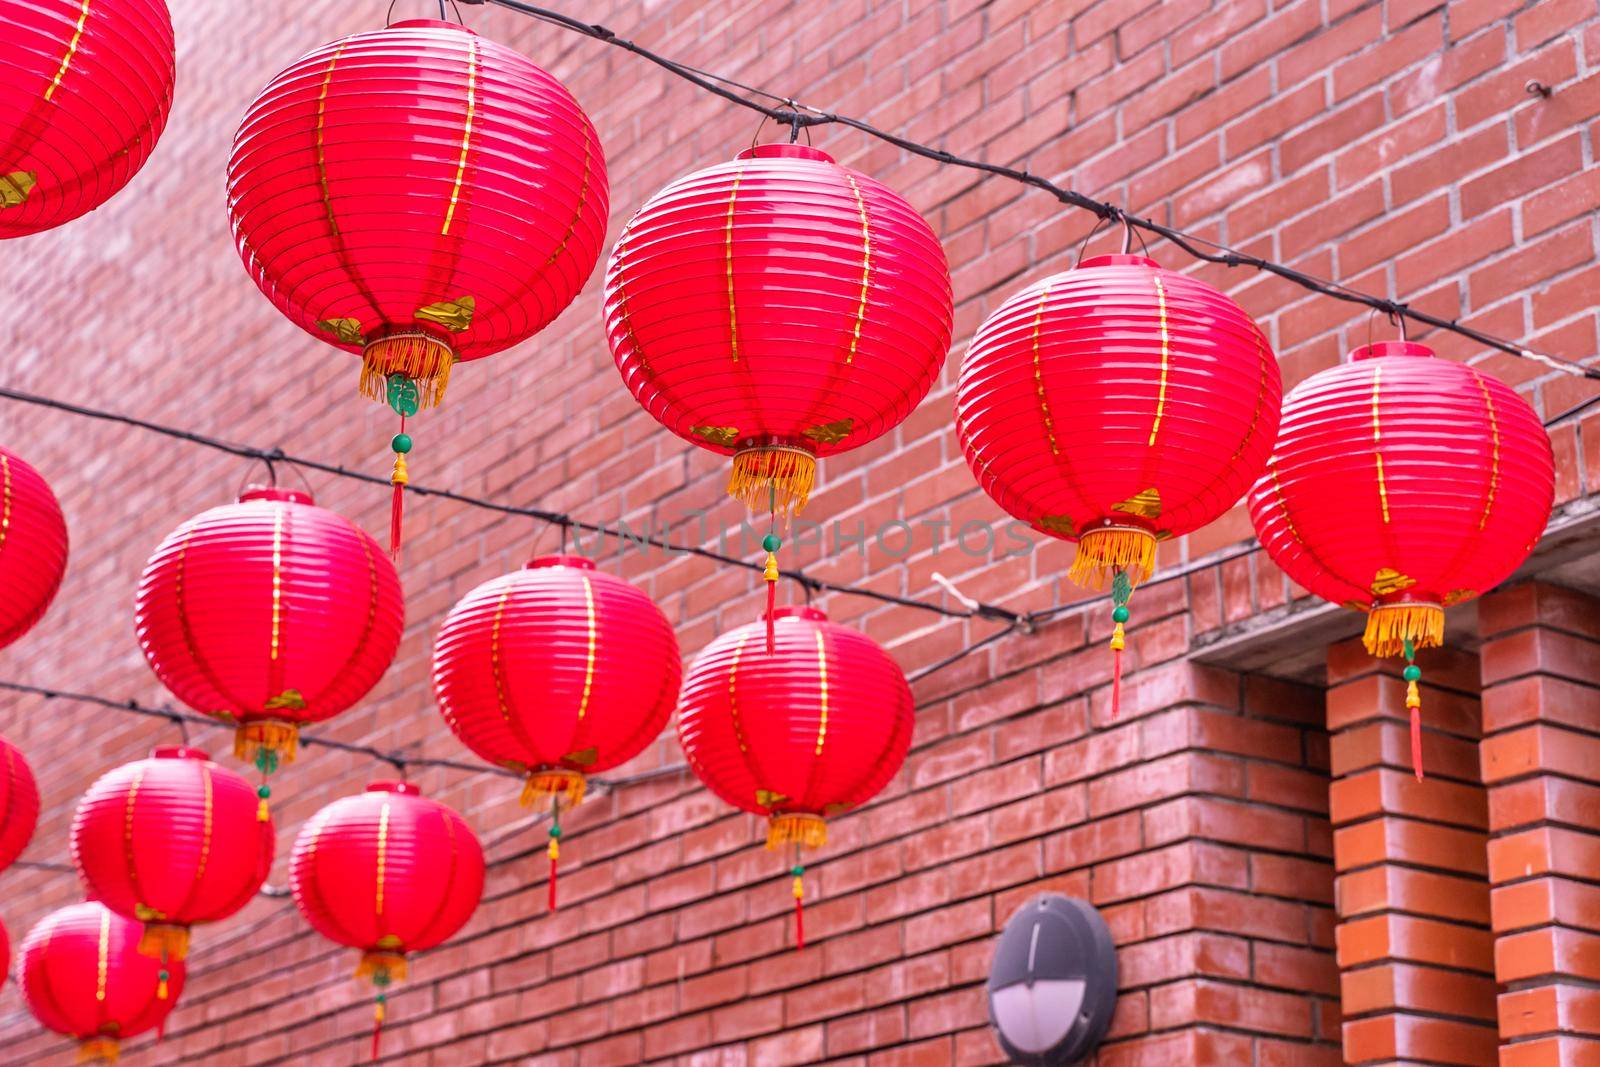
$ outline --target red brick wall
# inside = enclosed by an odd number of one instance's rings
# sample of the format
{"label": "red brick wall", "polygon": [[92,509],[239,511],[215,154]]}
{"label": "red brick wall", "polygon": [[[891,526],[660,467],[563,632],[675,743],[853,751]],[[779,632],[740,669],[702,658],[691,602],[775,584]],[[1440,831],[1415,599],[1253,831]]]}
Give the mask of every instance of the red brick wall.
{"label": "red brick wall", "polygon": [[[544,915],[542,847],[505,780],[436,770],[418,776],[428,791],[463,810],[489,844],[492,872],[484,905],[457,943],[420,957],[393,1006],[392,1053],[410,1062],[683,1063],[962,1063],[993,1060],[981,990],[992,934],[1029,892],[1055,886],[1099,902],[1119,938],[1126,991],[1102,1066],[1336,1064],[1340,1034],[1322,694],[1186,662],[1192,645],[1300,594],[1257,553],[1137,595],[1124,720],[1108,722],[1104,608],[1005,639],[918,684],[918,734],[910,761],[880,802],[841,822],[813,873],[808,950],[787,950],[787,886],[749,817],[731,815],[681,774],[600,794],[571,819],[562,912]],[[1600,22],[1594,2],[1257,0],[740,3],[581,4],[583,14],[671,54],[989,161],[1015,163],[1212,237],[1579,359],[1596,352],[1595,138],[1600,126]],[[243,106],[280,65],[327,38],[377,24],[384,3],[178,3],[179,101],[155,158],[121,197],[89,219],[0,249],[0,339],[10,384],[384,473],[390,419],[354,397],[355,364],[281,323],[241,272],[222,209],[222,164]],[[710,506],[712,522],[737,516],[720,496],[723,465],[658,430],[620,386],[603,344],[596,286],[535,342],[460,371],[445,409],[415,425],[414,479],[634,525]],[[0,403],[0,436],[53,479],[71,522],[75,553],[60,601],[38,631],[0,655],[0,677],[160,702],[131,634],[132,589],[147,553],[179,519],[230,497],[248,473],[240,462],[135,432]],[[818,143],[905,192],[944,237],[959,301],[956,351],[932,396],[897,432],[825,468],[810,517],[844,524],[999,519],[962,464],[951,431],[951,392],[964,340],[989,309],[1028,279],[1065,266],[1091,221],[1021,187],[913,158],[853,134],[817,130]],[[347,1062],[361,1054],[370,1008],[348,955],[309,934],[286,899],[269,897],[197,940],[192,978],[160,1056],[204,1063]],[[668,179],[747,145],[756,122],[620,52],[500,13],[469,9],[469,19],[565,78],[599,126],[611,166],[614,223]],[[432,709],[427,677],[432,630],[457,596],[556,540],[538,524],[428,499],[408,507],[408,632],[397,663],[364,705],[325,728],[332,736],[437,756],[463,755]],[[172,736],[164,725],[64,703],[0,700],[0,729],[33,758],[47,807],[28,861],[61,862],[74,798],[99,771]],[[936,570],[982,599],[1030,610],[1074,597],[1061,578],[1071,549],[1053,543],[1022,559],[974,560],[920,534],[913,555],[796,553],[812,574],[937,599]],[[1269,278],[1207,267],[1269,329],[1291,385],[1367,337],[1367,317]],[[759,610],[759,581],[694,559],[629,556],[610,564],[648,588],[675,621],[686,653]],[[833,595],[822,606],[881,639],[912,672],[990,634],[994,627]],[[313,749],[282,779],[275,801],[282,853],[315,808],[383,771],[362,759]],[[14,936],[78,892],[70,875],[16,868],[0,875],[0,913]],[[1600,414],[1555,432],[1563,504],[1595,491],[1600,478]],[[1487,357],[1548,416],[1593,392],[1532,363]],[[17,1062],[57,1054],[8,984],[0,993],[0,1046]],[[314,475],[320,501],[380,530],[386,492]],[[1249,536],[1240,512],[1165,550],[1165,565],[1201,559]],[[668,737],[629,772],[677,762]],[[1439,339],[1450,357],[1482,357],[1470,344]],[[1523,91],[1530,78],[1555,87],[1548,101]]]}

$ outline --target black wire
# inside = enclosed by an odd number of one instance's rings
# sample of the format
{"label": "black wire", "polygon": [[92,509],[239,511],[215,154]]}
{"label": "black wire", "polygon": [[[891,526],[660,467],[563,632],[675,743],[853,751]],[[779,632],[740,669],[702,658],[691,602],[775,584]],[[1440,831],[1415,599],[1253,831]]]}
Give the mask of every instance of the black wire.
{"label": "black wire", "polygon": [[[1016,181],[1048,193],[1063,204],[1092,212],[1105,221],[1121,221],[1170,241],[1193,258],[1230,267],[1244,266],[1277,276],[1308,290],[1454,333],[1501,352],[1538,361],[1567,373],[1600,381],[1600,368],[1531,352],[1518,345],[1396,301],[1368,294],[1256,256],[1249,255],[1142,217],[1126,214],[1121,208],[1058,185],[1029,171],[962,157],[885,131],[860,119],[807,106],[765,90],[667,58],[618,35],[606,26],[589,23],[519,0],[471,0],[478,3],[492,3],[636,54],[709,92],[799,130],[803,126],[834,124],[845,126],[923,158]],[[786,106],[773,108],[723,86],[776,101]],[[1200,245],[1209,245],[1217,251],[1205,251]]]}

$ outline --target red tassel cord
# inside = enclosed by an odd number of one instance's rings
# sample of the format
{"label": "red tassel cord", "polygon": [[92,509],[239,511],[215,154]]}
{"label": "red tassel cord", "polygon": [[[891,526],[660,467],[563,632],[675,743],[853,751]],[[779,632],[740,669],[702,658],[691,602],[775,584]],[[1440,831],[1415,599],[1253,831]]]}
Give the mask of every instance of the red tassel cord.
{"label": "red tassel cord", "polygon": [[380,1057],[381,1034],[386,1015],[387,989],[390,979],[388,972],[381,969],[372,974],[372,982],[379,988],[375,998],[374,1017],[374,1024],[371,1041],[371,1059],[376,1062]]}
{"label": "red tassel cord", "polygon": [[803,950],[805,946],[803,909],[804,891],[803,881],[804,867],[798,862],[800,849],[796,846],[797,861],[791,870],[792,878],[792,891],[795,903],[795,913],[796,947],[797,951]]}
{"label": "red tassel cord", "polygon": [[767,586],[766,635],[766,648],[769,656],[775,652],[775,618],[777,582],[780,576],[776,556],[776,552],[782,543],[775,533],[770,533],[764,538],[763,545],[767,552],[764,576]]}
{"label": "red tassel cord", "polygon": [[1420,696],[1418,684],[1421,676],[1420,668],[1414,664],[1414,647],[1409,639],[1405,639],[1404,650],[1407,661],[1403,676],[1407,683],[1406,704],[1409,711],[1411,759],[1413,770],[1417,781],[1422,782],[1425,777],[1423,768],[1422,749],[1422,730],[1420,710]]}
{"label": "red tassel cord", "polygon": [[552,800],[552,823],[549,833],[549,840],[547,851],[549,862],[548,896],[547,905],[549,911],[554,912],[558,909],[557,894],[558,868],[560,851],[559,842],[562,832],[559,822],[559,800]]}
{"label": "red tassel cord", "polygon": [[402,413],[401,420],[401,431],[391,440],[391,447],[396,455],[391,475],[392,487],[389,547],[391,557],[398,559],[401,548],[404,488],[408,484],[407,455],[412,447],[412,438],[404,432],[405,417]]}
{"label": "red tassel cord", "polygon": [[1125,640],[1124,624],[1129,618],[1128,602],[1132,591],[1131,580],[1124,571],[1118,571],[1113,579],[1112,595],[1115,605],[1113,612],[1114,628],[1109,644],[1113,657],[1113,668],[1110,716],[1114,721],[1120,715],[1121,686]]}

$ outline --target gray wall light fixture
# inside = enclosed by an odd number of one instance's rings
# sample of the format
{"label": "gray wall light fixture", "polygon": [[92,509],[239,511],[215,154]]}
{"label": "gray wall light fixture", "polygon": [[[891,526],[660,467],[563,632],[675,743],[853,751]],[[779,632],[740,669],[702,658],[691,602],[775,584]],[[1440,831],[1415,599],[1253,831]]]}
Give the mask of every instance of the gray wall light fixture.
{"label": "gray wall light fixture", "polygon": [[1114,944],[1105,922],[1087,901],[1047,893],[1029,901],[1008,920],[996,947],[987,987],[991,1019],[1000,1044],[1013,1063],[1030,1067],[1059,1067],[1084,1061],[1101,1042],[1111,1021],[1117,997],[1118,971]]}

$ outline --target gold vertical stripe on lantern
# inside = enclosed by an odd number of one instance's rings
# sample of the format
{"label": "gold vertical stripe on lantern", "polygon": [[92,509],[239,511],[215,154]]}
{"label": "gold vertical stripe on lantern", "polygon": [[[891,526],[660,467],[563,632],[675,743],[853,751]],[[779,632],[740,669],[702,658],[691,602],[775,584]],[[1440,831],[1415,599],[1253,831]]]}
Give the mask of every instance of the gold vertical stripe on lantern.
{"label": "gold vertical stripe on lantern", "polygon": [[1042,376],[1042,370],[1040,346],[1043,319],[1051,287],[1048,282],[1043,285],[1032,328],[1032,357],[1034,376],[1042,418],[1052,455],[1060,454]]}
{"label": "gold vertical stripe on lantern", "polygon": [[214,819],[214,787],[209,762],[202,762],[200,766],[204,790],[202,836],[194,881],[196,885],[203,879],[208,863],[211,849]]}
{"label": "gold vertical stripe on lantern", "polygon": [[134,776],[126,796],[124,811],[124,831],[123,854],[130,882],[137,897],[144,898],[140,888],[133,845],[136,799],[144,778],[144,771],[142,767]]}
{"label": "gold vertical stripe on lantern", "polygon": [[822,752],[827,731],[829,710],[828,703],[829,698],[826,649],[824,634],[821,626],[813,630],[818,656],[818,687],[820,706],[818,730],[814,754],[820,756]]}
{"label": "gold vertical stripe on lantern", "polygon": [[1500,478],[1500,454],[1501,446],[1498,420],[1491,394],[1481,375],[1477,371],[1467,368],[1483,397],[1489,426],[1491,441],[1491,466],[1486,498],[1477,530],[1483,531],[1489,519],[1498,490]]}
{"label": "gold vertical stripe on lantern", "polygon": [[478,58],[478,44],[476,38],[468,37],[468,62],[466,112],[458,161],[441,235],[448,235],[452,224],[466,170],[476,106],[476,89]]}
{"label": "gold vertical stripe on lantern", "polygon": [[498,706],[504,721],[510,726],[511,716],[501,656],[501,629],[503,617],[507,602],[514,589],[508,585],[498,601],[492,623],[490,647],[490,670],[495,684]]}
{"label": "gold vertical stripe on lantern", "polygon": [[91,0],[83,0],[75,29],[59,67],[44,95],[44,100],[48,102],[52,99],[55,92],[60,86],[81,41],[89,13]]}
{"label": "gold vertical stripe on lantern", "polygon": [[1170,336],[1165,289],[1159,274],[1152,277],[1157,298],[1160,334],[1160,353],[1161,361],[1158,394],[1155,413],[1148,441],[1148,446],[1154,446],[1164,413],[1170,365]]}
{"label": "gold vertical stripe on lantern", "polygon": [[272,599],[270,659],[276,661],[279,657],[281,627],[282,567],[282,537],[285,508],[275,506],[274,513],[272,563]]}
{"label": "gold vertical stripe on lantern", "polygon": [[0,504],[0,549],[3,549],[9,534],[13,499],[12,469],[7,455],[0,453],[0,472],[3,472],[3,504]]}
{"label": "gold vertical stripe on lantern", "polygon": [[390,806],[388,802],[384,802],[380,810],[376,872],[375,913],[380,919],[383,915],[384,907],[384,887],[387,857],[387,843]]}
{"label": "gold vertical stripe on lantern", "polygon": [[341,42],[335,49],[323,78],[317,104],[315,127],[315,161],[325,214],[332,236],[338,241],[340,234],[339,227],[332,203],[326,163],[324,134],[326,111],[326,100],[335,69],[345,46]]}
{"label": "gold vertical stripe on lantern", "polygon": [[741,724],[736,696],[736,689],[738,668],[748,634],[741,630],[735,644],[728,673],[728,697],[730,716],[734,734],[741,753],[748,753],[748,748]]}
{"label": "gold vertical stripe on lantern", "polygon": [[111,912],[107,909],[101,908],[97,958],[97,977],[96,1000],[103,1003],[106,999],[109,956],[109,945]]}
{"label": "gold vertical stripe on lantern", "polygon": [[587,648],[584,681],[576,718],[580,723],[586,715],[591,697],[596,664],[598,631],[594,598],[592,584],[587,576],[581,576],[585,596],[587,620]]}
{"label": "gold vertical stripe on lantern", "polygon": [[1389,525],[1390,519],[1386,483],[1381,445],[1380,405],[1381,366],[1375,366],[1373,376],[1372,407],[1373,442],[1377,479],[1383,522]]}
{"label": "gold vertical stripe on lantern", "polygon": [[860,341],[870,289],[871,263],[871,242],[869,217],[859,185],[853,173],[846,171],[845,175],[853,193],[860,219],[862,232],[862,272],[858,305],[853,325],[852,337],[846,363],[853,363]]}
{"label": "gold vertical stripe on lantern", "polygon": [[739,168],[732,177],[725,222],[725,252],[727,291],[729,308],[729,328],[731,360],[735,363],[739,361],[737,317],[734,282],[733,235],[736,202],[743,168]]}
{"label": "gold vertical stripe on lantern", "polygon": [[553,265],[566,250],[571,239],[576,230],[588,201],[592,169],[591,150],[590,143],[586,138],[583,143],[584,151],[584,162],[580,185],[577,208],[559,244],[546,261],[546,267]]}

